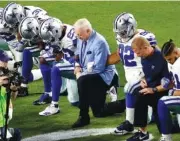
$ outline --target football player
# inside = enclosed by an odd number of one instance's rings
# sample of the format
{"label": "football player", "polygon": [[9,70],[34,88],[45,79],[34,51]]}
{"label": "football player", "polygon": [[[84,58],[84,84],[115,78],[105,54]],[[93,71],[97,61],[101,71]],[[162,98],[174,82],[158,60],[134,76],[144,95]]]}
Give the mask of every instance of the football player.
{"label": "football player", "polygon": [[[11,31],[7,24],[4,22],[3,17],[3,12],[4,8],[0,8],[0,39],[6,41],[8,43],[14,40],[16,40],[16,36],[11,33],[10,31]],[[17,60],[16,58],[14,58],[13,54],[12,53],[9,49],[9,47],[5,46],[1,46],[1,50],[2,48],[10,57],[11,55],[12,60],[8,62],[8,67],[10,70],[14,70],[14,68],[15,60],[16,59],[16,61],[19,59],[17,57]]]}
{"label": "football player", "polygon": [[[118,46],[117,52],[116,52],[109,56],[108,61],[107,59],[107,64],[117,64],[120,60],[123,64],[125,72],[125,77],[127,82],[124,88],[124,90],[126,97],[126,120],[116,128],[113,134],[119,135],[123,135],[134,131],[133,122],[134,124],[134,106],[136,98],[134,94],[133,96],[134,91],[138,90],[140,86],[140,79],[145,76],[144,75],[142,68],[141,61],[140,57],[136,57],[138,56],[132,51],[131,44],[134,38],[138,36],[142,36],[148,40],[150,42],[151,46],[156,46],[157,42],[154,34],[145,30],[139,29],[137,29],[137,24],[136,20],[132,14],[124,12],[117,16],[114,21],[113,30],[115,32],[117,44]],[[149,108],[149,117],[151,120],[152,112],[152,108]]]}
{"label": "football player", "polygon": [[[34,60],[34,64],[39,65],[38,59],[36,58],[35,57],[39,57],[37,55],[37,53],[39,50],[40,49],[35,46],[34,47],[36,41],[29,41],[27,42],[23,40],[22,39],[21,35],[19,34],[18,27],[21,21],[26,17],[34,17],[40,22],[46,18],[47,16],[47,12],[44,10],[38,7],[30,6],[23,6],[19,4],[12,2],[5,7],[3,13],[3,19],[8,26],[12,29],[11,32],[17,36],[18,41],[16,40],[9,43],[10,49],[13,53],[15,57],[15,58],[19,58],[18,61],[22,63],[24,67],[23,68],[22,74],[25,79],[21,86],[20,93],[19,91],[19,96],[24,96],[28,95],[27,84],[27,83],[40,78],[41,77],[41,73],[40,70],[35,70],[35,71],[31,73],[32,66],[32,57],[34,57],[33,59]],[[21,57],[23,56],[22,54],[24,47],[28,47],[24,52],[24,56],[26,56],[27,57]]]}
{"label": "football player", "polygon": [[[173,84],[165,78],[162,79],[162,84],[164,88],[172,87],[173,88],[169,90],[169,96],[165,96],[160,99],[158,103],[158,109],[160,124],[162,135],[160,141],[172,141],[171,130],[172,132],[173,126],[170,112],[174,112],[175,113],[180,114],[180,70],[180,51],[173,42],[174,41],[170,40],[163,45],[161,52],[164,57],[168,63],[168,67],[170,72],[172,76],[174,81]],[[180,127],[180,118],[178,114],[177,116],[178,122],[176,126]]]}
{"label": "football player", "polygon": [[74,66],[72,57],[74,56],[74,53],[76,49],[76,38],[74,34],[74,29],[71,25],[64,24],[60,21],[54,18],[49,18],[42,23],[40,29],[40,35],[43,40],[55,45],[49,49],[49,54],[52,55],[52,52],[55,56],[55,61],[53,67],[49,66],[47,62],[48,56],[44,56],[43,53],[40,55],[45,57],[44,58],[41,62],[41,69],[51,70],[50,71],[46,71],[46,75],[42,73],[43,74],[43,78],[46,77],[44,80],[48,80],[49,81],[44,81],[45,86],[48,90],[52,88],[52,101],[50,105],[43,111],[39,113],[39,115],[46,116],[52,115],[57,113],[60,111],[59,108],[58,104],[59,98],[59,92],[62,86],[62,77],[68,78],[67,79],[67,83],[66,83],[68,94],[68,98],[71,104],[77,107],[79,99],[76,79],[74,73]]}

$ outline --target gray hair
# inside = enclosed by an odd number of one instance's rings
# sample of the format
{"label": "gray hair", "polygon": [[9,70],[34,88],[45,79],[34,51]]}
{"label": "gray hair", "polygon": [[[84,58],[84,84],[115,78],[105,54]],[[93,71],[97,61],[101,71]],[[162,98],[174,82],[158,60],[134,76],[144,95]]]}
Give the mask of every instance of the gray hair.
{"label": "gray hair", "polygon": [[85,18],[81,18],[83,19],[78,19],[74,24],[74,28],[77,29],[88,29],[92,30],[92,26],[90,22]]}

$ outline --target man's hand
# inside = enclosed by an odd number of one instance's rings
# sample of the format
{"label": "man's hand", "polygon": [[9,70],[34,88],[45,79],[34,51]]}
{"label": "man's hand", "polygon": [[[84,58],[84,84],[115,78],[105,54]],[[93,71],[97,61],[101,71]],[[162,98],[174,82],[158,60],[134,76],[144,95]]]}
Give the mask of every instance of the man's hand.
{"label": "man's hand", "polygon": [[22,38],[19,32],[17,34],[17,40],[20,41],[21,41]]}
{"label": "man's hand", "polygon": [[81,73],[82,71],[81,67],[79,66],[77,67],[75,67],[74,72],[75,76],[77,73]]}
{"label": "man's hand", "polygon": [[6,76],[1,76],[0,79],[0,86],[2,86],[4,84],[8,84],[8,77]]}
{"label": "man's hand", "polygon": [[15,99],[16,99],[18,92],[18,88],[19,90],[20,86],[16,86],[11,84],[10,88],[12,92],[11,93],[12,98]]}
{"label": "man's hand", "polygon": [[140,93],[144,95],[149,94],[154,94],[153,88],[144,88],[138,92],[140,92]]}
{"label": "man's hand", "polygon": [[120,57],[118,53],[119,52],[114,52],[116,53],[112,53],[112,54],[108,56],[107,60],[106,65],[110,65],[117,64],[119,61],[120,63]]}
{"label": "man's hand", "polygon": [[146,88],[147,87],[147,83],[145,79],[142,79],[140,83],[140,85],[142,88]]}
{"label": "man's hand", "polygon": [[10,89],[13,91],[17,91],[19,87],[20,86],[16,86],[12,84],[11,83]]}
{"label": "man's hand", "polygon": [[77,79],[81,76],[81,72],[77,72],[79,73],[76,73],[76,79]]}

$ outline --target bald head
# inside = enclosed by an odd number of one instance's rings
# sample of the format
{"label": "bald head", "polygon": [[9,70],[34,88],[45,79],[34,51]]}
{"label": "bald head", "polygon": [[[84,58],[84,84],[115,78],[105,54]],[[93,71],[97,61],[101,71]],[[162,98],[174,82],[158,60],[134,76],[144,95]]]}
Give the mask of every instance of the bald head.
{"label": "bald head", "polygon": [[131,44],[133,50],[137,55],[139,57],[146,57],[150,55],[152,53],[153,49],[150,44],[148,40],[143,37],[139,36],[140,37],[137,37],[133,40],[132,45]]}

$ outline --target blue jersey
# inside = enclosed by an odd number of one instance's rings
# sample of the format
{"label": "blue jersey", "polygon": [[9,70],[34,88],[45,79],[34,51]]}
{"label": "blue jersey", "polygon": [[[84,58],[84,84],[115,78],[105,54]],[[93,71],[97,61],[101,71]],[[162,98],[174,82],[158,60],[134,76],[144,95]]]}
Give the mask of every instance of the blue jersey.
{"label": "blue jersey", "polygon": [[141,62],[143,67],[143,71],[145,75],[145,78],[147,82],[148,87],[152,87],[152,88],[157,86],[161,84],[161,79],[164,77],[171,79],[170,74],[168,70],[168,66],[166,61],[161,54],[160,50],[154,49],[154,53],[152,55],[145,58],[142,58]]}

